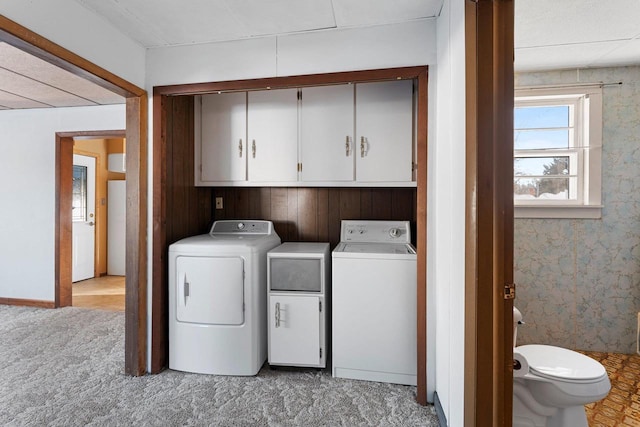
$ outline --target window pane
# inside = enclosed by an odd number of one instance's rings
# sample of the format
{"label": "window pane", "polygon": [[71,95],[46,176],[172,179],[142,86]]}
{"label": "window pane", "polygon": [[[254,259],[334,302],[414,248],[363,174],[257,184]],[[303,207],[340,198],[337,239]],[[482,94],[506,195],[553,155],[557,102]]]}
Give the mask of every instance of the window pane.
{"label": "window pane", "polygon": [[569,129],[562,129],[558,130],[534,130],[528,131],[516,130],[514,134],[514,149],[519,150],[527,149],[564,148],[568,148],[570,145],[569,141],[570,133]]}
{"label": "window pane", "polygon": [[569,121],[570,108],[567,104],[562,106],[525,107],[515,107],[514,124],[515,129],[547,128],[564,127],[569,127],[570,119]]}
{"label": "window pane", "polygon": [[72,221],[87,221],[87,167],[83,166],[75,165],[73,167],[72,203]]}
{"label": "window pane", "polygon": [[543,176],[547,175],[551,176],[566,175],[570,174],[569,168],[570,162],[569,156],[557,156],[555,157],[518,157],[514,158],[514,174],[517,176]]}
{"label": "window pane", "polygon": [[564,200],[575,199],[575,195],[571,194],[569,190],[570,186],[570,178],[518,178],[514,178],[514,198],[522,200],[533,199]]}

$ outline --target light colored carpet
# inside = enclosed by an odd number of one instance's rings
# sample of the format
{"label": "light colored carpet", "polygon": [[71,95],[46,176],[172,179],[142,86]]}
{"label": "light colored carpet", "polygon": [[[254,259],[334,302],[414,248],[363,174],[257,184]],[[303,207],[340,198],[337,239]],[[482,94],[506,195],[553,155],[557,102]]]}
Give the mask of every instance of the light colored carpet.
{"label": "light colored carpet", "polygon": [[273,371],[264,367],[256,377],[229,377],[189,374],[167,370],[159,374],[135,378],[124,375],[124,313],[70,307],[54,310],[0,305],[0,426],[46,426],[68,425],[77,426],[130,425],[183,426],[190,425],[235,426],[438,426],[433,406],[423,407],[415,403],[415,387],[332,378],[328,372],[306,371]]}

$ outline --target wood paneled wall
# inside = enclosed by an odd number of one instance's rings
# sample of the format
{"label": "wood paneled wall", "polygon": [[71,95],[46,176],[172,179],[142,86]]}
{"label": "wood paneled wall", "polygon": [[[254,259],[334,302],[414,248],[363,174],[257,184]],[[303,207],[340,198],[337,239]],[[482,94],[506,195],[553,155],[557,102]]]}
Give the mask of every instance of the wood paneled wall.
{"label": "wood paneled wall", "polygon": [[165,228],[167,245],[180,239],[208,231],[212,218],[212,193],[210,188],[194,187],[194,102],[192,97],[166,97],[167,107],[167,114],[166,118],[167,128],[165,170],[166,223]]}
{"label": "wood paneled wall", "polygon": [[273,221],[276,230],[283,242],[292,241],[330,242],[332,250],[340,240],[340,232],[341,220],[346,219],[381,220],[411,220],[412,242],[415,243],[416,217],[416,188],[410,188],[252,188],[226,187],[214,189],[214,197],[223,197],[223,209],[214,210],[215,220],[226,219],[261,219]]}
{"label": "wood paneled wall", "polygon": [[160,286],[154,287],[153,302],[152,342],[153,346],[151,372],[158,372],[168,365],[168,245],[182,238],[207,232],[212,219],[212,190],[208,188],[198,188],[194,186],[194,104],[192,96],[162,97],[153,101],[162,104],[158,111],[162,116],[162,147],[157,152],[160,158],[154,158],[154,167],[161,168],[160,182],[154,182],[154,209],[162,212],[163,223],[153,225],[159,228],[154,236],[153,259],[153,277],[160,282]]}

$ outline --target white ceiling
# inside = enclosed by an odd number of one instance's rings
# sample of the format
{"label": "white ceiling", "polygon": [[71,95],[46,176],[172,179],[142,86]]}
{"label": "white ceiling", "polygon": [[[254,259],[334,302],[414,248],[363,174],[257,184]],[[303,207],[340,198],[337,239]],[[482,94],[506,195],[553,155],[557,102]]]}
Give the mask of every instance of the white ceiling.
{"label": "white ceiling", "polygon": [[526,71],[577,68],[586,68],[640,64],[640,0],[515,0],[515,71]]}
{"label": "white ceiling", "polygon": [[[149,48],[224,41],[291,33],[389,24],[439,16],[443,0],[192,0],[186,2],[169,0],[74,0],[99,15],[143,46]],[[640,0],[515,0],[515,69],[519,71],[634,65],[640,64]],[[6,44],[0,42],[0,109],[96,105],[123,103],[123,98]]]}
{"label": "white ceiling", "polygon": [[172,0],[113,0],[75,0],[90,10],[102,16],[116,27],[147,48],[243,39],[262,36],[403,22],[422,18],[438,16],[444,0],[191,0],[187,2]]}

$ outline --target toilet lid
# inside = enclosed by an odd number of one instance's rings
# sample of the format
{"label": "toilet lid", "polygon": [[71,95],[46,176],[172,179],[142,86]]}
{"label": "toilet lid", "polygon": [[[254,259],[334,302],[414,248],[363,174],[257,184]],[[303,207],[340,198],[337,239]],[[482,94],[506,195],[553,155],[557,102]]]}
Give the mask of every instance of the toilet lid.
{"label": "toilet lid", "polygon": [[585,355],[563,348],[545,345],[524,345],[516,348],[518,352],[525,357],[529,365],[531,371],[542,377],[567,381],[577,381],[594,380],[606,375],[606,370],[599,362]]}

